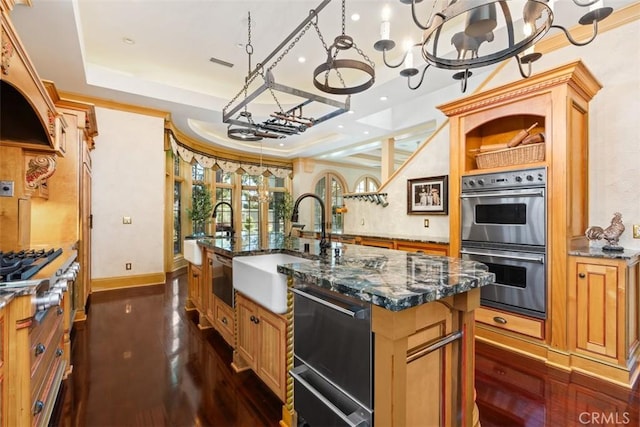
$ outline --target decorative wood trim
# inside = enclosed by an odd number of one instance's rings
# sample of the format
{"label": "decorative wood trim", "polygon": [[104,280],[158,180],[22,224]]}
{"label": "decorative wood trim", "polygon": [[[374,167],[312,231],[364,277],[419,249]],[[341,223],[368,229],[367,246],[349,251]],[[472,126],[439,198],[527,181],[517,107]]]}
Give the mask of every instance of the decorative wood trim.
{"label": "decorative wood trim", "polygon": [[602,86],[591,74],[580,60],[539,73],[526,79],[522,79],[506,85],[438,106],[447,116],[460,115],[472,111],[481,109],[487,106],[505,102],[557,86],[571,82],[573,86],[580,89],[581,95],[590,100]]}
{"label": "decorative wood trim", "polygon": [[160,273],[152,273],[140,275],[126,276],[104,278],[92,279],[91,282],[91,288],[92,292],[108,291],[109,290],[154,285],[161,284],[166,282],[166,276],[164,272]]}
{"label": "decorative wood trim", "polygon": [[31,154],[25,153],[24,159],[25,163],[25,178],[24,176],[25,191],[27,194],[31,194],[42,185],[46,184],[47,179],[51,177],[56,172],[56,160],[54,156],[48,155]]}

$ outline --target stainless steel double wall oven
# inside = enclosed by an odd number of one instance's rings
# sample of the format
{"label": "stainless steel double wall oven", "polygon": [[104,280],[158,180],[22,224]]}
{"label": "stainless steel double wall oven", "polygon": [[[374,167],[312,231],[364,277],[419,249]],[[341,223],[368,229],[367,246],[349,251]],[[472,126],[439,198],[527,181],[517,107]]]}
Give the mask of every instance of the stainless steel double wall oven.
{"label": "stainless steel double wall oven", "polygon": [[547,222],[547,173],[544,167],[503,172],[482,174],[462,177],[461,204],[461,232],[462,248],[460,252],[463,259],[474,260],[486,264],[491,272],[496,273],[496,284],[481,288],[481,301],[483,305],[540,318],[546,318]]}

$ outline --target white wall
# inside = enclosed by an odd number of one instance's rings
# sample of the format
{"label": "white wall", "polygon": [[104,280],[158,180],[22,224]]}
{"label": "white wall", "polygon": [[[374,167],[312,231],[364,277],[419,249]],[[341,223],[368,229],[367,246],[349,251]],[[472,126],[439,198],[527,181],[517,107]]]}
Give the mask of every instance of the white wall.
{"label": "white wall", "polygon": [[[632,238],[632,224],[640,224],[640,199],[637,189],[640,182],[640,115],[640,58],[639,54],[640,23],[636,21],[611,31],[600,34],[594,42],[582,48],[572,46],[544,55],[541,60],[535,63],[534,72],[545,70],[580,59],[604,86],[590,103],[589,144],[589,207],[589,225],[608,226],[615,211],[621,212],[626,229],[620,240],[620,244],[627,248],[640,249],[640,240]],[[366,234],[391,234],[399,236],[443,237],[448,239],[448,217],[429,215],[412,216],[406,215],[406,179],[449,174],[449,136],[447,127],[432,142],[422,149],[406,168],[383,189],[389,193],[389,206],[385,208],[364,202],[346,201],[349,211],[345,217],[345,233]],[[440,104],[460,98],[459,86],[456,84],[442,90],[436,96],[422,99],[421,111],[430,111]],[[487,88],[498,86],[521,78],[513,60],[496,77]],[[446,119],[441,113],[437,112],[438,126]],[[424,218],[430,218],[430,228],[423,228]],[[424,115],[430,117],[434,114],[430,112]]]}
{"label": "white wall", "polygon": [[[294,165],[294,175],[292,192],[294,199],[303,193],[309,192],[313,193],[315,189],[315,185],[320,176],[330,172],[338,176],[345,181],[347,188],[343,189],[345,193],[349,193],[354,192],[357,182],[366,176],[373,176],[380,182],[380,169],[374,169],[365,167],[353,166],[343,166],[337,163],[331,163],[307,159],[303,161],[296,161]],[[312,199],[303,201],[299,206],[299,224],[306,224],[306,231],[312,229],[313,220],[312,213],[316,202]]]}
{"label": "white wall", "polygon": [[[93,163],[92,188],[93,237],[92,248],[92,279],[159,273],[164,273],[163,250],[164,241],[165,177],[164,122],[162,118],[96,107],[99,135],[96,139],[96,147],[92,154]],[[123,216],[132,217],[132,225],[123,225]],[[131,271],[125,270],[125,263],[132,263]]]}

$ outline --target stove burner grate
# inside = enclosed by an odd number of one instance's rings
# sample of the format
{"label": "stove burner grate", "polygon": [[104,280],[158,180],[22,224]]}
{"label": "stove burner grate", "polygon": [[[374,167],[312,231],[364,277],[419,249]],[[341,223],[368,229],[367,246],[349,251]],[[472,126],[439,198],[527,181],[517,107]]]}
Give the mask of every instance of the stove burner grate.
{"label": "stove burner grate", "polygon": [[52,249],[26,250],[15,252],[0,252],[0,287],[4,284],[8,282],[27,280],[32,277],[45,266],[55,259],[63,252],[61,248],[59,249]]}

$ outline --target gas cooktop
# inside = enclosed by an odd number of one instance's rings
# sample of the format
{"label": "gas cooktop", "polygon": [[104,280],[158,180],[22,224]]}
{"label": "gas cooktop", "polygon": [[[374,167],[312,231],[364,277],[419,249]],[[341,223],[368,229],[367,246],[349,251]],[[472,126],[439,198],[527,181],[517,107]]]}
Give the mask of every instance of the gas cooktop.
{"label": "gas cooktop", "polygon": [[40,270],[51,263],[63,253],[62,248],[56,249],[32,249],[28,250],[4,252],[0,251],[0,287],[22,286],[26,285],[25,281],[34,278]]}

